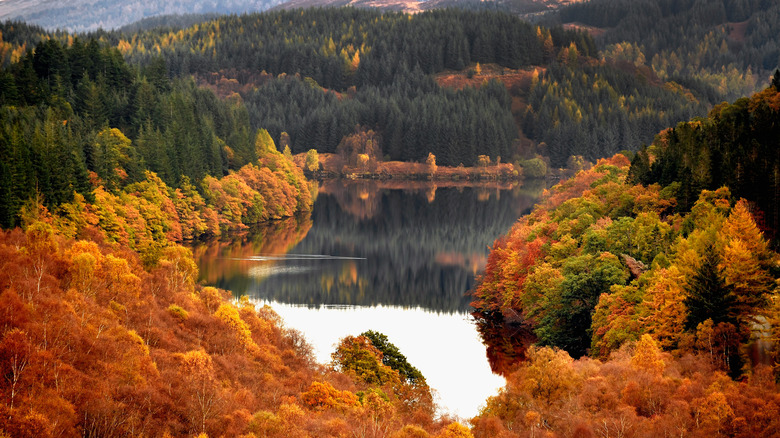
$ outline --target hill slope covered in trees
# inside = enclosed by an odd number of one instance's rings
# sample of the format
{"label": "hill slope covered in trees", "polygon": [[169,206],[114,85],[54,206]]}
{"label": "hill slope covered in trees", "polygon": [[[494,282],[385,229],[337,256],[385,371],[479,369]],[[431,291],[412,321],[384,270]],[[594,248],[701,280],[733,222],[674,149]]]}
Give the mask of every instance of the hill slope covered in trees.
{"label": "hill slope covered in trees", "polygon": [[[117,50],[103,47],[94,39],[84,42],[76,37],[69,46],[52,39],[46,40],[0,73],[3,86],[0,92],[0,156],[4,157],[0,166],[0,224],[5,227],[18,225],[21,206],[31,198],[56,211],[64,204],[91,202],[105,210],[111,204],[136,205],[136,217],[125,208],[117,210],[125,216],[126,228],[145,228],[131,224],[139,219],[160,221],[157,240],[167,238],[173,240],[190,239],[265,220],[288,216],[311,209],[309,186],[300,169],[278,151],[267,132],[251,130],[246,109],[240,100],[222,101],[211,92],[196,87],[192,80],[168,80],[164,64],[151,64],[139,72],[128,65]],[[126,230],[111,238],[147,240]]]}
{"label": "hill slope covered in trees", "polygon": [[780,47],[775,37],[780,27],[780,5],[770,0],[727,1],[723,0],[641,0],[637,1],[619,0],[593,0],[563,8],[544,19],[547,24],[565,23],[593,30],[603,57],[639,65],[649,66],[658,77],[666,81],[676,81],[687,87],[703,91],[710,88],[728,101],[753,93],[776,68],[780,67]]}
{"label": "hill slope covered in trees", "polygon": [[[482,332],[491,345],[494,364],[510,376],[506,390],[488,402],[488,407],[474,423],[476,436],[493,436],[504,431],[547,429],[559,434],[631,431],[633,436],[653,436],[675,430],[701,437],[721,433],[736,436],[765,435],[774,429],[780,402],[776,380],[780,318],[778,287],[780,258],[761,229],[773,230],[764,213],[777,207],[773,189],[758,191],[742,184],[742,169],[776,169],[776,120],[780,120],[779,91],[774,85],[759,94],[714,108],[708,117],[681,124],[662,133],[651,147],[637,155],[632,162],[619,154],[553,188],[534,212],[518,221],[507,236],[496,241],[473,299]],[[496,324],[513,324],[531,333],[524,345],[511,347],[513,340],[495,332]],[[761,398],[761,408],[751,408],[752,398]],[[524,364],[506,354],[529,358]],[[555,381],[543,380],[542,375],[559,376]],[[739,384],[728,377],[744,379]]]}
{"label": "hill slope covered in trees", "polygon": [[[154,68],[170,77],[196,76],[198,85],[208,85],[224,96],[239,94],[247,107],[252,129],[266,129],[279,144],[285,131],[294,154],[314,148],[321,152],[333,152],[344,137],[355,132],[356,125],[379,133],[381,155],[394,160],[423,161],[430,151],[441,165],[473,165],[480,154],[513,162],[540,154],[549,157],[554,167],[563,167],[572,154],[592,161],[649,142],[659,130],[705,112],[728,95],[744,92],[743,82],[756,83],[740,64],[729,67],[743,79],[724,78],[717,88],[688,71],[664,75],[639,62],[626,61],[627,46],[603,46],[599,54],[593,39],[585,33],[530,25],[508,14],[495,12],[434,11],[412,15],[341,8],[222,17],[185,28],[171,27],[94,34],[105,44],[118,48],[131,65]],[[51,37],[43,31],[16,23],[3,26],[3,62],[18,61],[26,50]],[[459,90],[439,87],[432,76],[446,71],[479,77],[479,65],[494,64],[492,80]],[[534,80],[522,86],[511,85],[511,75],[536,70]],[[764,46],[767,39],[755,38],[745,43],[754,51]],[[657,55],[663,60],[681,56],[667,51]],[[61,34],[54,36],[64,42],[72,40],[72,36]],[[751,52],[732,49],[726,57]],[[515,141],[528,136],[534,143]]]}
{"label": "hill slope covered in trees", "polygon": [[[158,51],[165,56],[172,75],[198,74],[202,79],[217,85],[237,81],[232,89],[240,93],[249,106],[252,123],[267,128],[278,142],[282,131],[289,133],[293,153],[313,148],[330,153],[356,125],[363,125],[381,134],[383,154],[393,159],[422,160],[432,151],[442,165],[472,164],[479,154],[508,159],[537,151],[520,149],[512,142],[518,135],[518,125],[531,138],[550,146],[539,152],[551,156],[554,166],[562,166],[571,154],[593,159],[650,141],[657,130],[705,111],[718,100],[650,80],[638,71],[625,72],[599,60],[592,39],[585,34],[556,28],[538,28],[506,14],[491,12],[436,11],[412,16],[345,9],[286,12],[222,19],[180,32],[152,31],[135,35],[114,35],[109,38],[134,63],[144,64]],[[504,90],[493,84],[455,92],[438,88],[430,76],[447,70],[464,72],[478,64],[494,63],[507,71],[549,65],[528,90]],[[521,115],[511,105],[513,95],[528,102]],[[290,102],[281,103],[281,95],[294,96]],[[257,75],[261,69],[273,76]],[[277,75],[288,74],[281,82]]]}

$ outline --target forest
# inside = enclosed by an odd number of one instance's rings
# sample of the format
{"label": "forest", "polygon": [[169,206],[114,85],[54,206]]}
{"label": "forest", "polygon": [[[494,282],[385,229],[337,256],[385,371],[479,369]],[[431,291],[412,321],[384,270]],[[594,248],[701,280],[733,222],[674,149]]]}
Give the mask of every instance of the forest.
{"label": "forest", "polygon": [[601,35],[595,38],[603,57],[650,66],[655,74],[665,81],[677,81],[688,87],[702,91],[711,87],[725,100],[730,101],[757,91],[756,87],[762,87],[764,78],[780,65],[780,49],[776,37],[780,5],[770,0],[743,0],[737,1],[715,0],[591,0],[561,9],[544,20],[547,25],[570,23],[599,28]]}
{"label": "forest", "polygon": [[211,436],[432,436],[445,438],[469,436],[467,427],[446,418],[434,418],[433,398],[424,378],[383,334],[372,332],[345,338],[335,350],[331,368],[317,364],[302,334],[286,326],[268,306],[258,309],[246,299],[235,303],[228,292],[196,284],[197,268],[189,250],[170,241],[152,261],[126,245],[108,240],[108,231],[89,223],[80,238],[70,237],[60,231],[57,219],[39,205],[35,215],[30,215],[25,227],[0,232],[0,328],[0,366],[4,377],[0,383],[0,437]]}
{"label": "forest", "polygon": [[[706,113],[715,104],[753,92],[761,76],[775,68],[777,59],[758,59],[756,53],[771,53],[778,14],[763,12],[764,3],[755,1],[717,13],[681,33],[668,31],[699,10],[686,3],[674,8],[659,2],[659,22],[650,27],[655,39],[642,41],[628,32],[591,37],[587,32],[560,27],[558,23],[579,20],[594,26],[616,20],[609,15],[628,8],[618,1],[613,9],[572,5],[545,19],[548,27],[530,24],[508,14],[494,11],[435,10],[413,15],[346,8],[315,9],[220,17],[182,28],[177,26],[152,28],[144,24],[113,32],[97,31],[87,35],[54,34],[20,23],[2,24],[2,58],[5,66],[21,61],[26,51],[52,38],[69,47],[75,39],[96,39],[100,48],[116,48],[140,75],[153,82],[156,75],[183,81],[194,75],[197,85],[206,85],[225,97],[242,98],[251,130],[266,129],[279,145],[285,133],[293,154],[309,151],[334,152],[341,140],[361,128],[379,133],[381,158],[420,162],[431,152],[442,166],[474,165],[479,154],[518,164],[537,155],[548,157],[553,168],[564,167],[573,155],[591,161],[650,143],[658,130]],[[504,72],[474,87],[454,89],[437,85],[434,75],[446,72],[479,77],[480,65],[492,65]],[[512,86],[510,77],[542,66],[528,86]],[[619,17],[631,24],[637,12],[630,8]],[[749,17],[737,31],[729,27],[730,20]]]}
{"label": "forest", "polygon": [[[489,400],[486,408],[474,422],[474,436],[518,436],[514,431],[525,430],[520,436],[533,436],[535,430],[547,429],[562,435],[626,433],[633,437],[688,433],[694,436],[762,436],[776,429],[780,402],[777,389],[780,310],[778,306],[778,257],[771,210],[777,207],[773,189],[759,191],[742,184],[742,168],[754,175],[777,168],[775,151],[776,145],[776,123],[766,123],[780,118],[780,81],[753,96],[715,107],[707,118],[699,118],[662,132],[653,144],[631,158],[621,154],[599,161],[594,167],[553,188],[532,213],[518,221],[506,236],[494,242],[486,270],[472,296],[484,336],[506,344],[494,351],[494,361],[509,378],[505,391]],[[526,340],[518,344],[495,333],[493,320],[528,333]],[[526,360],[503,359],[502,354],[516,355]],[[741,147],[756,148],[747,153]]]}
{"label": "forest", "polygon": [[[420,161],[432,152],[442,165],[473,165],[480,154],[508,159],[515,155],[513,143],[518,131],[511,113],[509,93],[497,83],[490,83],[485,87],[457,91],[439,88],[431,76],[446,69],[462,70],[474,63],[496,63],[512,70],[543,62],[544,47],[535,27],[506,14],[438,11],[412,16],[351,9],[328,9],[269,13],[237,17],[227,17],[177,32],[156,30],[131,35],[111,34],[105,38],[119,47],[132,63],[144,64],[157,53],[164,55],[172,76],[196,74],[203,77],[254,85],[248,92],[241,93],[249,109],[252,126],[266,128],[278,142],[282,132],[288,132],[293,154],[314,148],[321,152],[333,152],[341,139],[360,125],[381,133],[383,155],[393,160]],[[551,44],[568,47],[572,42],[584,54],[595,54],[592,41],[583,33],[559,30],[547,35]]]}
{"label": "forest", "polygon": [[[197,87],[191,79],[169,80],[163,63],[151,64],[141,71],[131,68],[116,49],[100,46],[95,38],[83,43],[77,36],[69,46],[50,38],[2,71],[0,141],[0,187],[0,226],[9,227],[20,224],[20,213],[24,204],[32,199],[55,211],[73,209],[88,202],[96,209],[101,226],[139,241],[141,233],[123,231],[119,228],[153,229],[137,222],[157,222],[154,240],[169,239],[182,241],[273,218],[286,217],[311,208],[310,188],[301,170],[279,152],[267,131],[250,129],[246,108],[240,100],[219,100],[212,92]],[[102,215],[128,215],[125,227]],[[136,206],[136,213],[128,213],[128,206]]]}
{"label": "forest", "polygon": [[[301,10],[219,17],[185,27],[147,28],[73,34],[12,22],[0,23],[0,371],[0,436],[382,436],[395,437],[644,436],[764,436],[780,428],[778,268],[778,132],[780,72],[767,90],[723,104],[766,84],[762,77],[777,67],[777,6],[772,2],[591,0],[535,25],[498,11],[433,11],[412,15],[352,9]],[[243,230],[258,222],[304,216],[299,226],[278,225],[295,242],[311,222],[315,187],[292,161],[292,153],[334,152],[353,138],[365,138],[379,159],[423,162],[433,154],[438,165],[475,165],[483,155],[494,162],[546,160],[552,166],[584,169],[548,191],[538,206],[495,243],[471,297],[483,336],[496,342],[487,352],[508,383],[468,425],[435,415],[434,397],[424,379],[383,334],[369,332],[341,339],[328,366],[314,363],[310,345],[268,308],[258,308],[221,290],[200,285],[192,253],[177,243]],[[436,81],[442,72],[485,80],[472,87],[444,87]],[[511,215],[511,209],[491,204],[478,214]],[[388,199],[389,214],[403,231],[402,211]],[[560,27],[574,21],[604,33]],[[528,76],[528,84],[510,86],[511,75]],[[441,209],[429,214],[456,217],[460,212]],[[680,35],[680,20],[695,23]],[[409,240],[422,235],[401,231]]]}

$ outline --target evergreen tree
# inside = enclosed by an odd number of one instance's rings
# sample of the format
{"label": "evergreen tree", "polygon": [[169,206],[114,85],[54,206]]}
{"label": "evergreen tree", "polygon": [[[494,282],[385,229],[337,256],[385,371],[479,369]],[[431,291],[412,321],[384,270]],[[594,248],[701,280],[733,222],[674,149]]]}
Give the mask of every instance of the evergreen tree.
{"label": "evergreen tree", "polygon": [[721,266],[721,257],[714,244],[709,244],[705,249],[700,264],[686,286],[687,295],[683,302],[689,311],[685,326],[689,329],[694,329],[701,323],[710,318],[715,324],[722,322],[735,322],[733,311],[736,302],[736,298],[731,288],[726,285]]}
{"label": "evergreen tree", "polygon": [[407,359],[394,344],[390,342],[386,335],[370,330],[360,334],[369,340],[374,347],[382,353],[382,363],[397,371],[402,379],[412,384],[421,385],[425,385],[425,378],[419,370],[410,364]]}

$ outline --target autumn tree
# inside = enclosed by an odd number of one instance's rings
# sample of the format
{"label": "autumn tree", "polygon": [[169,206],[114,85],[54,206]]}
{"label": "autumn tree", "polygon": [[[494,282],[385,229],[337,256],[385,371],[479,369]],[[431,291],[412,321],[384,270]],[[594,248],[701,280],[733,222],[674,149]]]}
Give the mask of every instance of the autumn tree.
{"label": "autumn tree", "polygon": [[110,190],[116,189],[124,179],[128,177],[127,170],[128,166],[132,164],[131,160],[136,158],[132,157],[133,151],[130,140],[118,129],[114,128],[106,128],[97,134],[94,148],[95,152],[95,166],[96,172],[106,184],[106,188]]}
{"label": "autumn tree", "polygon": [[316,172],[320,168],[319,159],[319,155],[315,149],[311,149],[306,153],[305,164],[305,168],[310,172]]}
{"label": "autumn tree", "polygon": [[359,381],[371,385],[382,385],[399,381],[399,373],[388,366],[382,363],[383,353],[374,346],[366,336],[347,336],[341,340],[335,352],[331,354],[333,366],[338,370],[352,376]]}
{"label": "autumn tree", "polygon": [[364,171],[373,171],[377,162],[382,157],[379,136],[372,130],[367,130],[362,127],[357,127],[354,133],[343,138],[337,147],[336,152],[341,158],[348,168],[359,168]]}
{"label": "autumn tree", "polygon": [[427,157],[426,160],[426,164],[431,175],[433,175],[436,173],[437,169],[436,159],[435,155],[429,152]]}

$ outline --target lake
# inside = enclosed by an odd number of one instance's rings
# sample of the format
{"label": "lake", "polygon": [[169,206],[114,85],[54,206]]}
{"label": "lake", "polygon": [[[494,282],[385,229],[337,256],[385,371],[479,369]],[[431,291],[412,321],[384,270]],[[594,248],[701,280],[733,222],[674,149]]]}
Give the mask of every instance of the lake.
{"label": "lake", "polygon": [[475,277],[484,268],[491,243],[534,205],[543,187],[538,184],[532,187],[496,183],[473,187],[451,183],[449,187],[426,182],[393,183],[372,181],[348,182],[332,181],[320,184],[311,217],[266,223],[234,238],[197,244],[193,249],[203,283],[230,290],[237,296],[246,295],[258,305],[269,304],[284,320],[286,326],[300,330],[313,346],[319,363],[328,363],[339,338],[372,330],[384,333],[425,377],[435,393],[440,411],[468,419],[477,414],[480,406],[504,384],[504,379],[491,371],[484,346],[471,316],[467,293],[475,284]]}

